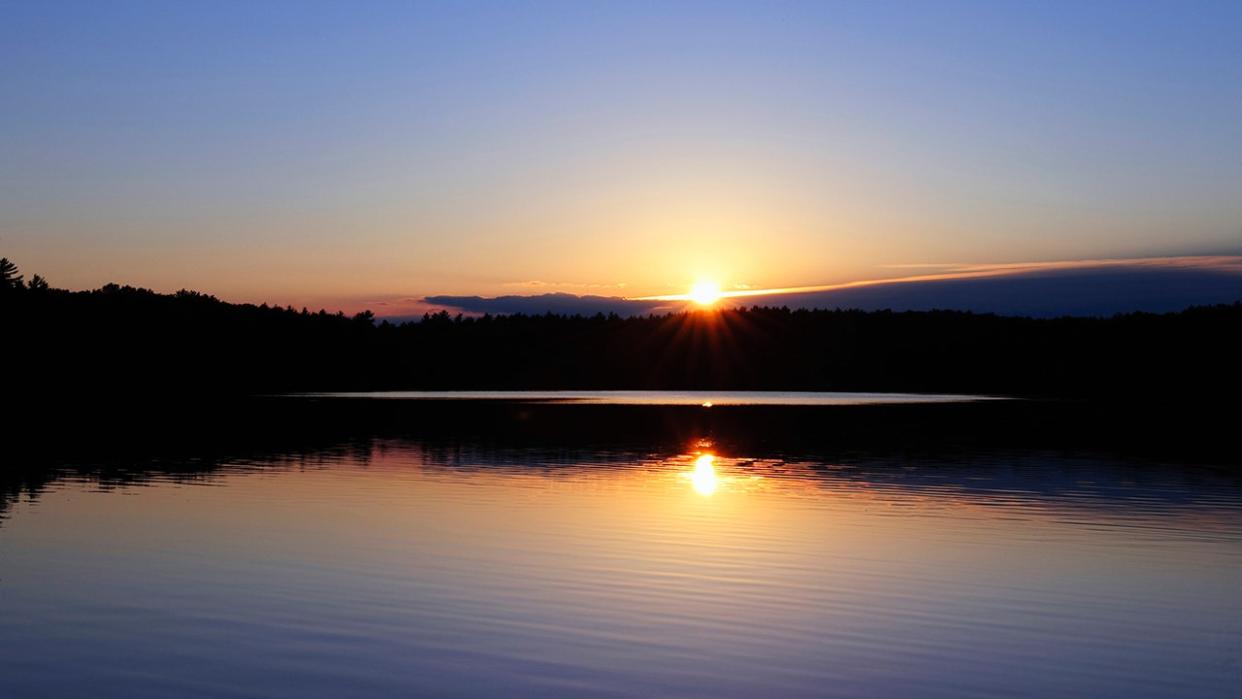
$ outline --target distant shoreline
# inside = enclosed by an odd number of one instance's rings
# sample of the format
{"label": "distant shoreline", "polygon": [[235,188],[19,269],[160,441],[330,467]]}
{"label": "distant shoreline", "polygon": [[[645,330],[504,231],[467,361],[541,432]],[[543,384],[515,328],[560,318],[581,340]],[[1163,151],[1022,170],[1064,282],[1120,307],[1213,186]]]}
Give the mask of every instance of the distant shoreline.
{"label": "distant shoreline", "polygon": [[487,400],[405,400],[320,396],[239,397],[131,395],[122,399],[96,394],[80,400],[48,401],[46,410],[24,412],[10,421],[9,452],[30,463],[75,456],[94,459],[108,454],[139,460],[200,450],[223,455],[300,448],[304,443],[331,444],[400,438],[450,445],[466,441],[493,445],[497,448],[572,448],[588,446],[660,445],[675,453],[704,438],[714,441],[727,453],[743,454],[760,448],[825,457],[858,451],[955,453],[960,450],[1005,449],[1104,452],[1169,461],[1201,462],[1241,466],[1233,415],[1208,403],[1186,403],[1040,399],[856,405],[659,405]]}
{"label": "distant shoreline", "polygon": [[43,395],[222,396],[373,391],[748,391],[936,394],[1118,400],[1196,400],[1242,390],[1236,359],[1242,352],[1242,303],[1191,308],[1175,313],[1041,319],[946,311],[797,310],[759,307],[636,317],[532,315],[467,317],[433,314],[416,323],[392,325],[363,312],[355,316],[225,302],[191,291],[166,294],[114,285],[87,292],[71,292],[41,284],[7,288],[0,295],[0,323],[5,329],[12,372],[5,389],[24,400],[39,401]]}

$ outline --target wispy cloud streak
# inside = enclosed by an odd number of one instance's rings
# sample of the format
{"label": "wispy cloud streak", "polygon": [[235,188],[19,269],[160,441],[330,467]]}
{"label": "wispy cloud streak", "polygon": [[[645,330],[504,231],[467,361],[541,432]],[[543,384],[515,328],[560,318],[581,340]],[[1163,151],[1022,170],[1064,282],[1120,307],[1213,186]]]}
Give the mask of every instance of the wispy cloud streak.
{"label": "wispy cloud streak", "polygon": [[[883,285],[956,280],[1092,269],[1187,269],[1242,274],[1242,256],[1187,256],[1183,257],[1116,258],[1039,262],[949,265],[950,270],[945,272],[881,278],[831,284],[774,288],[725,290],[721,292],[721,298],[739,298],[823,292]],[[643,301],[691,301],[690,295],[684,293],[635,297],[630,300]],[[915,269],[923,265],[909,265]]]}
{"label": "wispy cloud streak", "polygon": [[[950,309],[1032,316],[1099,315],[1140,310],[1162,312],[1199,304],[1226,303],[1242,300],[1242,256],[1202,256],[1092,259],[1062,261],[945,265],[937,271],[832,284],[773,288],[736,288],[722,292],[721,306],[760,305],[787,305],[800,308],[841,308],[911,310]],[[681,310],[691,306],[688,293],[625,298],[617,295],[579,295],[568,293],[544,293],[527,295],[406,297],[379,311],[381,317],[410,318],[426,309],[474,314],[555,313],[589,315],[615,313],[628,316]]]}

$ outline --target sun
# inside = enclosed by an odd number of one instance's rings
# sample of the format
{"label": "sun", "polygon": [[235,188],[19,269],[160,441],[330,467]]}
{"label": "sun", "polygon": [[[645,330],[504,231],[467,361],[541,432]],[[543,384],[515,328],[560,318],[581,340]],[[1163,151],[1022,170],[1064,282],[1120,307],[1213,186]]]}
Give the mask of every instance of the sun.
{"label": "sun", "polygon": [[688,296],[690,300],[701,306],[710,306],[717,302],[722,296],[722,292],[719,284],[711,280],[707,280],[703,279],[695,282],[690,289]]}

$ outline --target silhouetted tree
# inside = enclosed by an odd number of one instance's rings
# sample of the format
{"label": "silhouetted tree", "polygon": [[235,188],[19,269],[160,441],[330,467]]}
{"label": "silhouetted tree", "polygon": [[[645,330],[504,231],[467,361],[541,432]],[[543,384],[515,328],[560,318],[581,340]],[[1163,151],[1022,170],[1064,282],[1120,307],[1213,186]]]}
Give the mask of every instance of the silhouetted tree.
{"label": "silhouetted tree", "polygon": [[18,267],[12,262],[6,258],[0,258],[0,290],[5,291],[19,290],[23,288],[23,276],[18,273]]}

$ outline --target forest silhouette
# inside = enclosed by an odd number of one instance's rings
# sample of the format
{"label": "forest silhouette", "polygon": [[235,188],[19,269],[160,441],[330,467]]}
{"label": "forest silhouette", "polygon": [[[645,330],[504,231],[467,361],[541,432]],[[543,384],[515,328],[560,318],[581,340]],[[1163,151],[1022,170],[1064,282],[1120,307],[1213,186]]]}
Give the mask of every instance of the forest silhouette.
{"label": "forest silhouette", "polygon": [[397,389],[679,389],[925,391],[1045,397],[1201,396],[1239,388],[1237,357],[1242,355],[1242,303],[1191,308],[1175,313],[1041,319],[951,311],[909,312],[797,309],[764,307],[640,316],[517,315],[469,317],[442,312],[400,324],[376,320],[369,310],[354,316],[286,307],[229,303],[192,290],[166,294],[112,283],[91,291],[58,290],[37,274],[27,282],[12,261],[0,260],[0,322],[4,328],[8,391],[35,393],[64,390],[143,395],[194,392],[202,395]]}

